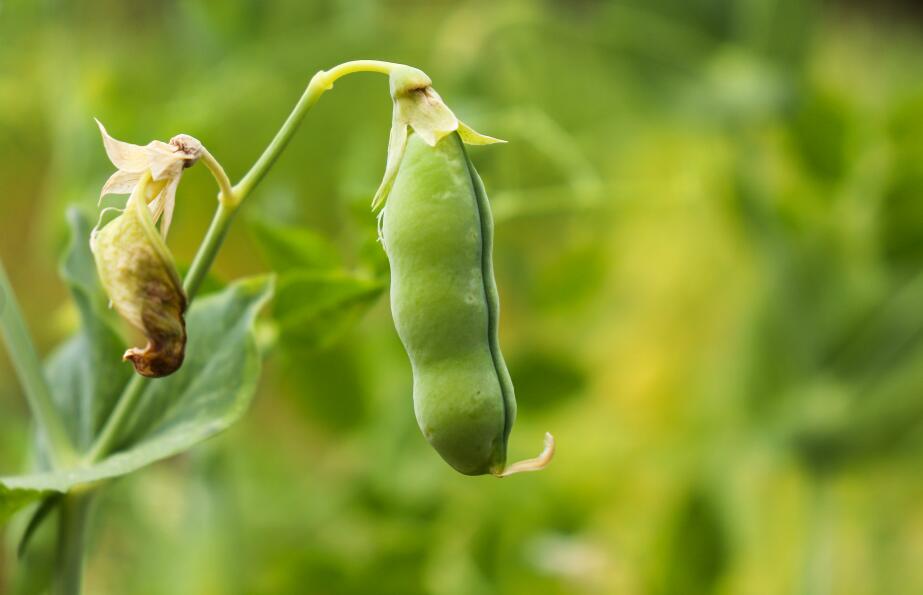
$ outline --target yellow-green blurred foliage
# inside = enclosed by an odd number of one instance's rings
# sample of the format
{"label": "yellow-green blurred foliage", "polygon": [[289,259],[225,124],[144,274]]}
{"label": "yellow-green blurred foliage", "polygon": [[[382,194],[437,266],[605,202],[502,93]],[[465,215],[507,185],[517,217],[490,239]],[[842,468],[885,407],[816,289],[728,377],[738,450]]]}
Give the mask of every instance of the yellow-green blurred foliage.
{"label": "yellow-green blurred foliage", "polygon": [[[514,459],[534,455],[546,429],[556,434],[560,453],[547,471],[502,480],[458,476],[425,444],[412,417],[410,368],[393,328],[385,297],[336,343],[322,350],[277,345],[270,352],[253,412],[233,430],[186,455],[119,481],[98,500],[87,574],[88,594],[652,594],[885,594],[923,592],[923,458],[923,13],[907,7],[800,0],[551,0],[434,2],[205,0],[133,1],[0,0],[0,250],[43,352],[67,335],[76,319],[55,270],[66,236],[64,208],[76,202],[90,212],[110,169],[92,118],[99,117],[115,137],[140,143],[184,132],[201,138],[236,180],[256,158],[316,70],[360,56],[409,63],[424,69],[460,118],[510,144],[470,150],[496,207],[496,270],[502,299],[501,337],[517,390],[520,416],[510,443]],[[384,167],[390,112],[386,80],[376,74],[344,78],[309,114],[293,143],[245,208],[216,264],[216,282],[269,269],[253,229],[257,220],[308,227],[334,242],[348,263],[378,250],[369,203]],[[215,204],[214,184],[201,166],[183,177],[170,244],[180,263],[189,263]],[[0,475],[24,469],[31,423],[5,355],[0,360]],[[0,549],[0,592],[29,592],[26,566],[14,560],[15,531]]]}

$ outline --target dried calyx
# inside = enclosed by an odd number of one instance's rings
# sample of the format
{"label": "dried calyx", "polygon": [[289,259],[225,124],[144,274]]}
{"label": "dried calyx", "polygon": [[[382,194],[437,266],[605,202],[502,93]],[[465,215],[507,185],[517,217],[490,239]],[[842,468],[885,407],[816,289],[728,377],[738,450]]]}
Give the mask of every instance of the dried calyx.
{"label": "dried calyx", "polygon": [[[127,349],[123,359],[131,362],[138,373],[150,377],[166,376],[179,369],[184,359],[186,336],[184,317],[187,301],[172,257],[164,241],[171,223],[177,188],[183,171],[206,153],[201,143],[190,135],[177,135],[167,143],[154,140],[143,147],[114,139],[97,120],[107,154],[117,169],[102,188],[101,195],[131,193],[124,210],[104,209],[90,242],[100,279],[112,305],[129,324],[143,332],[149,342],[145,347]],[[113,210],[120,214],[103,224]]]}
{"label": "dried calyx", "polygon": [[[92,233],[90,243],[100,279],[112,305],[127,322],[144,333],[149,343],[143,348],[132,348],[126,351],[123,360],[131,361],[138,374],[150,377],[166,376],[177,370],[183,362],[186,342],[184,315],[186,307],[186,298],[172,258],[161,236],[156,230],[152,216],[146,205],[146,198],[153,183],[151,173],[144,173],[128,200],[125,210],[102,227],[98,226]],[[105,209],[104,214],[115,209]]]}
{"label": "dried calyx", "polygon": [[390,89],[393,102],[393,113],[385,174],[372,202],[372,209],[376,210],[383,206],[391,189],[407,144],[407,139],[411,131],[417,134],[430,146],[434,146],[446,135],[457,132],[464,144],[481,145],[506,142],[500,139],[478,133],[458,119],[432,86],[432,81],[423,71],[409,66],[395,65],[390,72]]}

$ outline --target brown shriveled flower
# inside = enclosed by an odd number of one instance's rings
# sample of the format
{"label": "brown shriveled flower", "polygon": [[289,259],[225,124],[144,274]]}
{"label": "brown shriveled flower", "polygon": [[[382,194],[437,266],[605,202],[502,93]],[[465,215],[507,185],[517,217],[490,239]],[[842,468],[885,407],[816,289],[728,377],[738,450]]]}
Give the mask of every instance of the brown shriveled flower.
{"label": "brown shriveled flower", "polygon": [[[155,182],[151,173],[145,170],[139,177],[127,202],[125,210],[102,227],[98,224],[91,236],[90,243],[100,279],[112,305],[127,322],[144,333],[149,341],[144,349],[132,348],[126,351],[123,360],[131,361],[138,374],[150,377],[165,377],[180,368],[184,358],[186,335],[184,317],[187,301],[171,255],[155,226],[153,217],[146,203]],[[105,209],[102,216],[118,209]]]}
{"label": "brown shriveled flower", "polygon": [[131,194],[146,171],[151,173],[152,183],[148,185],[143,199],[149,206],[155,224],[162,217],[160,229],[164,238],[167,234],[172,220],[176,191],[183,169],[193,165],[201,156],[203,149],[201,143],[193,137],[183,134],[175,137],[168,143],[155,140],[142,147],[115,139],[108,134],[102,123],[96,120],[100,130],[108,157],[118,170],[107,180],[100,193],[100,199],[107,194]]}

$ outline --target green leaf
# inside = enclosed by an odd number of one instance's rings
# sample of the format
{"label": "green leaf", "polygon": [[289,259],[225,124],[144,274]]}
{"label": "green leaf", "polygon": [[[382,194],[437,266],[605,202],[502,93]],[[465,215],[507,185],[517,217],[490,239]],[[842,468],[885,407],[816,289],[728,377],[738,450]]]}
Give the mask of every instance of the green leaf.
{"label": "green leaf", "polygon": [[181,370],[169,377],[148,382],[120,449],[110,456],[97,463],[75,468],[0,479],[0,523],[5,522],[9,515],[32,502],[56,492],[62,493],[129,473],[155,462],[180,453],[230,426],[245,412],[256,390],[261,364],[254,331],[255,318],[272,294],[272,277],[259,277],[234,283],[221,292],[203,298],[192,304],[187,319],[189,334],[186,361]]}
{"label": "green leaf", "polygon": [[729,545],[724,521],[716,504],[711,497],[699,489],[694,489],[685,498],[676,514],[673,524],[668,532],[663,554],[657,558],[665,561],[663,569],[659,569],[655,576],[661,584],[650,591],[663,595],[704,595],[714,593],[718,582],[728,565]]}
{"label": "green leaf", "polygon": [[279,387],[291,396],[301,410],[311,421],[323,424],[331,431],[344,432],[357,427],[365,421],[369,412],[370,393],[366,381],[364,363],[357,350],[355,341],[342,341],[323,350],[307,351],[294,348],[281,350],[275,361],[279,368]]}
{"label": "green leaf", "polygon": [[377,242],[373,247],[379,254],[379,261],[371,263],[372,272],[355,272],[345,269],[334,247],[325,238],[304,228],[281,226],[260,220],[252,220],[251,228],[271,267],[282,273],[274,306],[274,316],[284,349],[295,352],[315,351],[327,348],[351,328],[374,303],[385,287],[382,278],[386,278],[387,264],[381,265],[384,254]]}
{"label": "green leaf", "polygon": [[130,419],[123,439],[124,445],[137,444],[148,437],[172,436],[190,429],[196,432],[208,429],[209,424],[220,423],[230,414],[236,420],[246,407],[256,390],[261,363],[253,329],[255,317],[272,293],[272,277],[263,276],[234,283],[221,293],[211,295],[195,303],[187,320],[189,340],[185,362],[178,373],[149,383]]}
{"label": "green leaf", "polygon": [[249,222],[250,228],[263,252],[269,266],[276,271],[285,271],[293,269],[327,269],[338,268],[340,261],[337,252],[330,242],[323,237],[305,228],[275,225],[259,219],[254,219]]}
{"label": "green leaf", "polygon": [[[60,266],[60,275],[70,291],[79,314],[80,326],[77,332],[53,351],[45,365],[54,404],[61,414],[66,430],[79,451],[86,451],[109,415],[123,387],[130,377],[132,371],[120,360],[126,346],[113,327],[114,317],[107,305],[107,299],[97,279],[94,259],[89,248],[89,239],[92,223],[80,210],[71,207],[66,214],[71,231],[71,239]],[[21,540],[20,558],[28,545],[31,536],[59,500],[60,493],[45,498],[34,514]],[[37,441],[37,468],[46,471],[50,466],[44,451],[45,445]]]}
{"label": "green leaf", "polygon": [[313,350],[327,347],[355,324],[358,320],[375,302],[386,287],[382,281],[367,278],[344,271],[328,271],[314,272],[306,271],[290,273],[280,277],[278,294],[274,306],[274,314],[282,339],[291,347]]}
{"label": "green leaf", "polygon": [[55,492],[50,496],[46,497],[36,508],[31,517],[21,537],[17,550],[17,556],[20,560],[25,556],[32,538],[44,521],[63,499],[63,494]]}
{"label": "green leaf", "polygon": [[13,514],[20,509],[34,502],[42,497],[45,491],[39,489],[31,489],[26,486],[6,486],[4,481],[0,481],[0,526]]}
{"label": "green leaf", "polygon": [[578,360],[568,352],[533,348],[528,348],[519,353],[514,352],[510,362],[510,369],[516,381],[516,392],[529,402],[529,414],[534,414],[548,408],[562,405],[583,394],[588,383],[588,376]]}

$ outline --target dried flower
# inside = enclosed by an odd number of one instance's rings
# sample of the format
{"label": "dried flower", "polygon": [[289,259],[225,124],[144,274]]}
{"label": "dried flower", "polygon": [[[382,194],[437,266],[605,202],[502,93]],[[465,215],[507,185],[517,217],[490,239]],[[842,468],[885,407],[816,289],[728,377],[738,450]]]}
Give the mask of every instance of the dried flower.
{"label": "dried flower", "polygon": [[154,224],[162,217],[160,230],[164,238],[167,234],[172,220],[176,191],[183,170],[196,162],[203,152],[201,142],[188,135],[178,135],[168,143],[155,140],[144,146],[135,145],[115,139],[108,134],[102,123],[96,120],[100,130],[107,155],[112,163],[117,167],[117,171],[111,175],[101,190],[100,199],[107,194],[131,194],[145,173],[149,171],[153,182],[147,186],[143,199],[149,206]]}
{"label": "dried flower", "polygon": [[[127,202],[125,210],[102,227],[98,225],[91,235],[90,245],[95,259],[99,276],[113,306],[126,321],[144,333],[149,342],[144,349],[132,348],[126,351],[123,359],[132,362],[136,371],[143,376],[156,377],[166,376],[177,370],[183,362],[186,340],[184,316],[187,301],[173,260],[161,235],[157,232],[151,212],[145,205],[152,187],[157,187],[151,173],[146,171],[140,175]],[[106,209],[100,219],[107,213],[118,209]]]}

